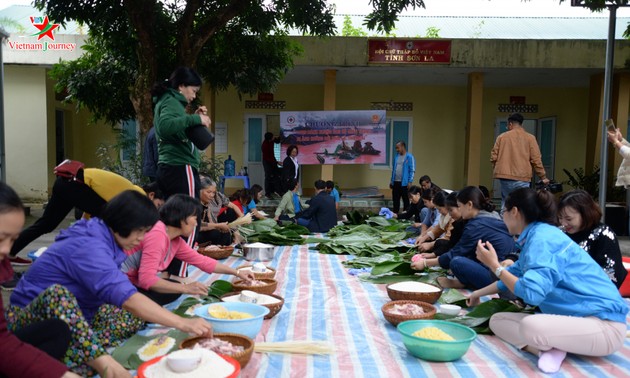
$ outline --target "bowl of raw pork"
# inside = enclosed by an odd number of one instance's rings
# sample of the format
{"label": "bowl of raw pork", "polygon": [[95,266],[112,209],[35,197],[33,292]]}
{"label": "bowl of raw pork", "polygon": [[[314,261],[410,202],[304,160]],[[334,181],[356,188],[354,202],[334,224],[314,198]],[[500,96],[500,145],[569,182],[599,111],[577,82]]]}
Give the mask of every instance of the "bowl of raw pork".
{"label": "bowl of raw pork", "polygon": [[385,319],[395,326],[402,322],[410,320],[433,319],[436,313],[436,309],[432,304],[420,301],[406,300],[398,300],[389,302],[382,306],[381,310]]}
{"label": "bowl of raw pork", "polygon": [[393,300],[413,300],[420,301],[432,304],[436,302],[440,297],[443,291],[443,289],[435,285],[414,281],[405,281],[387,285],[386,289],[389,297]]}
{"label": "bowl of raw pork", "polygon": [[212,325],[214,332],[221,333],[234,333],[244,335],[252,339],[259,333],[262,327],[264,316],[269,313],[269,308],[255,304],[242,302],[221,302],[219,303],[212,303],[198,307],[194,310],[194,314],[205,319]]}
{"label": "bowl of raw pork", "polygon": [[180,344],[180,349],[208,349],[221,355],[225,355],[237,360],[242,368],[246,367],[252,356],[254,348],[254,341],[249,337],[242,335],[230,333],[215,333],[212,338],[202,337],[192,337],[185,340]]}
{"label": "bowl of raw pork", "polygon": [[251,281],[237,280],[232,283],[234,291],[240,291],[247,290],[255,292],[261,294],[265,294],[269,295],[273,294],[277,287],[277,281],[273,279],[256,279]]}

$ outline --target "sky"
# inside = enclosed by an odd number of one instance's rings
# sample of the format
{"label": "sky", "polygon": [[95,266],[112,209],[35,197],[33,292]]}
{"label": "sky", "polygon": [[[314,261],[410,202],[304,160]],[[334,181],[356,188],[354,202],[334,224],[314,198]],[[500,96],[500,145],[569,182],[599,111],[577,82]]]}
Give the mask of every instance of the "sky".
{"label": "sky", "polygon": [[[523,16],[548,17],[577,17],[608,16],[610,12],[594,13],[587,9],[570,6],[570,0],[566,0],[561,3],[557,0],[434,0],[424,0],[426,9],[408,10],[401,14],[406,15],[449,16],[508,16],[512,17]],[[370,12],[371,6],[368,0],[328,0],[328,2],[336,4],[337,14],[353,14],[364,15]],[[1,0],[0,10],[12,4],[29,5],[32,0]],[[630,18],[630,7],[619,8],[616,15]]]}

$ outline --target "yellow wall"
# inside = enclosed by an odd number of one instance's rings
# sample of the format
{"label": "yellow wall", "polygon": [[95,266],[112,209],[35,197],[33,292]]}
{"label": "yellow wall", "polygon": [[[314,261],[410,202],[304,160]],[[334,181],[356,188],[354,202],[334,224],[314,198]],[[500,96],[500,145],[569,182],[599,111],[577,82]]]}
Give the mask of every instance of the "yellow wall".
{"label": "yellow wall", "polygon": [[20,196],[28,201],[45,199],[47,195],[47,171],[46,160],[48,146],[47,123],[47,100],[45,68],[39,67],[4,65],[5,73],[4,92],[6,168],[6,175],[7,183],[13,187]]}
{"label": "yellow wall", "polygon": [[[337,90],[337,110],[369,109],[370,102],[393,100],[413,103],[414,109],[410,112],[388,112],[388,117],[411,117],[413,121],[413,143],[411,151],[417,159],[416,181],[422,175],[427,174],[437,183],[445,188],[458,189],[464,186],[464,149],[466,118],[466,87],[378,86],[338,85]],[[538,113],[524,113],[525,119],[536,119],[546,117],[557,117],[555,174],[549,175],[559,181],[567,180],[562,170],[583,167],[585,159],[586,123],[588,100],[588,88],[559,89],[547,88],[484,88],[480,183],[492,189],[492,168],[489,162],[489,154],[494,142],[494,126],[497,117],[507,117],[507,113],[498,113],[498,105],[508,103],[510,96],[525,96],[528,104],[538,104]],[[239,168],[243,159],[243,113],[260,114],[279,114],[277,110],[244,109],[244,104],[234,92],[218,93],[217,120],[228,123],[228,148]],[[366,186],[377,186],[387,194],[391,170],[375,169],[365,165],[335,165],[334,170],[334,179],[342,189]],[[281,85],[275,93],[275,100],[286,100],[286,110],[320,110],[323,99],[323,86],[313,85]],[[308,166],[303,169],[302,183],[305,189],[310,188],[321,172],[320,166]]]}

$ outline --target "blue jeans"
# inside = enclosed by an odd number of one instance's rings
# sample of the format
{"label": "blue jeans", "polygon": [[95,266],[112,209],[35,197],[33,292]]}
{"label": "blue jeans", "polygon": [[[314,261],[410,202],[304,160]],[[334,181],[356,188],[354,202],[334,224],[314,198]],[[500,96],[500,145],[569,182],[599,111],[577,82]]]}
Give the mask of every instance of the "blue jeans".
{"label": "blue jeans", "polygon": [[301,218],[297,218],[296,220],[297,224],[308,228],[309,222],[310,224],[310,219]]}
{"label": "blue jeans", "polygon": [[501,194],[502,198],[501,207],[501,211],[504,209],[505,201],[509,194],[513,191],[520,188],[530,188],[530,181],[520,181],[504,179],[499,179],[501,188]]}
{"label": "blue jeans", "polygon": [[492,272],[482,264],[469,258],[461,256],[456,256],[451,261],[449,267],[457,279],[468,288],[476,290],[484,287],[496,281],[496,278]]}
{"label": "blue jeans", "polygon": [[426,225],[427,227],[431,227],[432,222],[431,221],[430,217],[431,213],[431,209],[430,209],[427,207],[423,207],[420,212],[420,215],[421,223]]}

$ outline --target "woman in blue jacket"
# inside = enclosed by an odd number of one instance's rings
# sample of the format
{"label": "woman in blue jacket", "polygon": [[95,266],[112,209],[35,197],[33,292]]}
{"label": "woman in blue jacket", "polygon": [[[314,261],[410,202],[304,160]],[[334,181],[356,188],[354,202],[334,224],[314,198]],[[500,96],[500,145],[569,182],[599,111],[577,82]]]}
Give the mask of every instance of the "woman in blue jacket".
{"label": "woman in blue jacket", "polygon": [[493,244],[501,261],[511,252],[515,249],[514,241],[505,224],[494,210],[494,205],[486,198],[477,186],[468,186],[457,193],[457,203],[462,219],[468,220],[459,242],[452,249],[436,258],[425,259],[424,254],[414,256],[412,268],[419,269],[438,265],[445,269],[451,269],[455,279],[443,277],[438,278],[438,282],[442,287],[469,288],[476,289],[484,287],[496,280],[492,272],[477,260],[475,253],[478,240],[487,241]]}
{"label": "woman in blue jacket", "polygon": [[490,328],[499,337],[511,344],[539,356],[538,366],[543,372],[553,373],[558,371],[567,353],[589,356],[604,356],[614,353],[622,347],[626,336],[626,316],[628,308],[614,284],[596,262],[555,225],[557,218],[555,198],[547,191],[536,192],[531,189],[523,188],[512,192],[506,199],[503,217],[511,234],[520,235],[517,242],[521,249],[520,259],[508,268],[501,267],[492,243],[478,242],[476,257],[495,273],[499,281],[473,292],[468,299],[469,306],[477,305],[481,296],[493,294],[508,289],[527,303],[539,307],[541,313],[497,313],[490,319]]}

